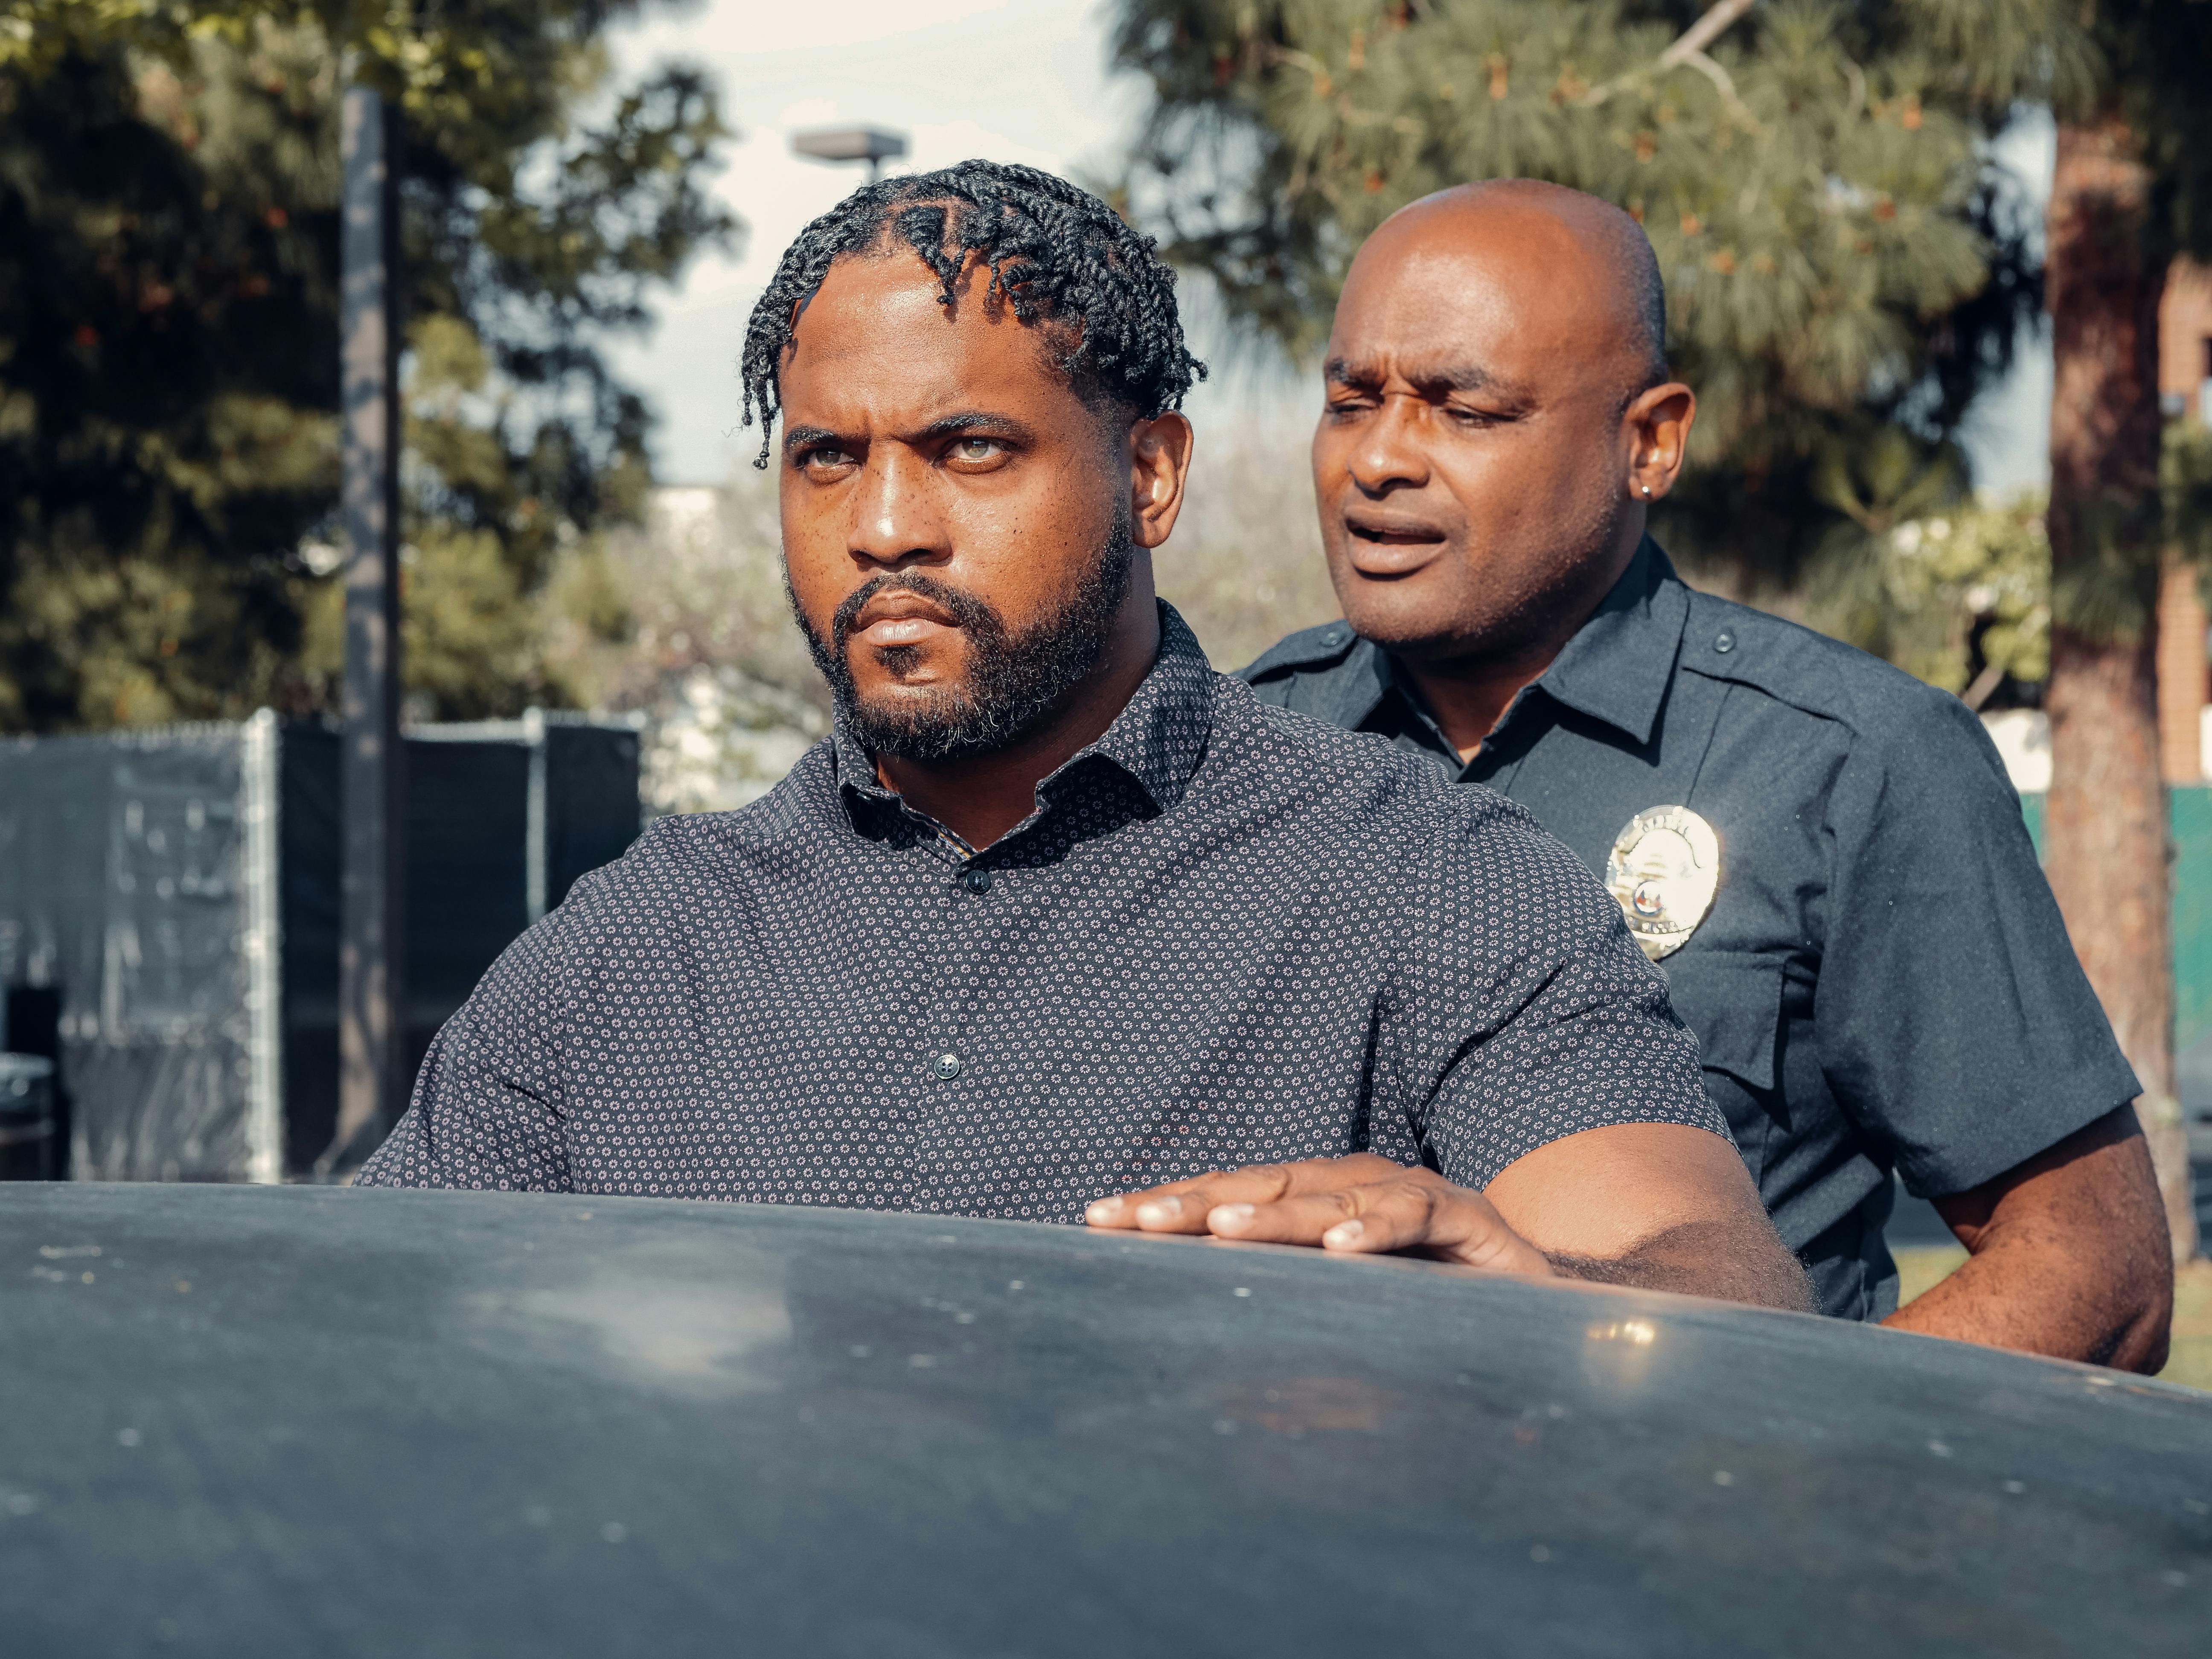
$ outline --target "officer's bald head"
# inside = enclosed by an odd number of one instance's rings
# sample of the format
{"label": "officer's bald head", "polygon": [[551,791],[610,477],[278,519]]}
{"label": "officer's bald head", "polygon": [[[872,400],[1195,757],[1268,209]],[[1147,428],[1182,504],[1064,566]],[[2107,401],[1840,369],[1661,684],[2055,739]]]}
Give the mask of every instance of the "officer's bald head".
{"label": "officer's bald head", "polygon": [[1689,388],[1667,382],[1662,282],[1650,243],[1628,214],[1584,193],[1537,181],[1503,180],[1459,187],[1422,198],[1387,220],[1359,250],[1340,297],[1325,368],[1329,404],[1315,437],[1315,483],[1332,574],[1346,616],[1360,633],[1415,661],[1549,658],[1624,570],[1643,533],[1646,507],[1671,487],[1695,409]]}
{"label": "officer's bald head", "polygon": [[1487,180],[1449,188],[1419,199],[1392,216],[1362,247],[1347,282],[1395,279],[1407,261],[1477,250],[1495,258],[1512,257],[1530,281],[1525,298],[1571,314],[1589,349],[1617,349],[1627,393],[1640,392],[1667,379],[1665,293],[1658,262],[1641,225],[1619,207],[1584,192],[1537,179]]}

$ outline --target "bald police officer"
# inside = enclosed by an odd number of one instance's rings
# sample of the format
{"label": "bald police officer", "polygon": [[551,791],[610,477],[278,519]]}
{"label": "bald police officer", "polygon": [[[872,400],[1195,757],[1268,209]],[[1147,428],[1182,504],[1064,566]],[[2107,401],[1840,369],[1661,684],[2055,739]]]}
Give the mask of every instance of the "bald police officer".
{"label": "bald police officer", "polygon": [[[1346,622],[1292,635],[1243,672],[1261,698],[1389,741],[1522,804],[1605,878],[1702,1045],[1705,1074],[1779,1231],[1808,1268],[1825,1311],[1968,1340],[2152,1370],[2166,1353],[2172,1276],[2165,1223],[2131,1101],[2140,1091],[2077,964],[1994,747],[1960,702],[1834,641],[1686,587],[1644,527],[1678,473],[1696,409],[1692,390],[1667,378],[1661,277],[1641,228],[1613,206],[1553,185],[1504,180],[1432,195],[1393,216],[1358,253],[1335,315],[1312,465],[1327,554]],[[1972,1255],[1958,1274],[1902,1311],[1884,1233],[1894,1171],[1934,1204]]]}

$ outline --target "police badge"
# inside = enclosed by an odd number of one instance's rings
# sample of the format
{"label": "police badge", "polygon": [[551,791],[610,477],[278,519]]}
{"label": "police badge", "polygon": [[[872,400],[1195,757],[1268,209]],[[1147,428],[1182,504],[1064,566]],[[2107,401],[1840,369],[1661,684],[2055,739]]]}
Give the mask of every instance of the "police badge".
{"label": "police badge", "polygon": [[1700,815],[1680,805],[1655,807],[1638,812],[1618,835],[1607,860],[1606,884],[1620,906],[1632,935],[1649,958],[1656,963],[1680,947],[1706,916],[1715,898],[1720,877],[1720,854],[1717,834]]}

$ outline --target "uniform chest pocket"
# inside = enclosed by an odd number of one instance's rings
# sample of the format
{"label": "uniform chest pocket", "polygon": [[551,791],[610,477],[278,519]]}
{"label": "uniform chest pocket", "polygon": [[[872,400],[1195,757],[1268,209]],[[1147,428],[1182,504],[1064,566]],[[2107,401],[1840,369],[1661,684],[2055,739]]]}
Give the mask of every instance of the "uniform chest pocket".
{"label": "uniform chest pocket", "polygon": [[1753,955],[1698,951],[1692,945],[1662,963],[1675,1012],[1698,1038],[1704,1067],[1725,1073],[1753,1090],[1765,1092],[1775,1088],[1784,975],[1781,963]]}

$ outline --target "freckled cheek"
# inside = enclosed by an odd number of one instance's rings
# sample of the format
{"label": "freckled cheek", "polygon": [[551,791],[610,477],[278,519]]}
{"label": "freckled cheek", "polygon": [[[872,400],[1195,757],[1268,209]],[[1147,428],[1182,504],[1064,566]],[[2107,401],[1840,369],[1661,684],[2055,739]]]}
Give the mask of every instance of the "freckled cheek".
{"label": "freckled cheek", "polygon": [[1042,486],[1017,494],[961,502],[954,525],[956,577],[983,594],[1012,620],[1044,608],[1080,574],[1112,524],[1109,512],[1095,528],[1086,505],[1054,487]]}
{"label": "freckled cheek", "polygon": [[796,522],[787,514],[783,522],[781,541],[785,566],[791,585],[803,611],[817,629],[825,631],[840,603],[864,576],[847,551],[844,537],[832,526],[817,519]]}

